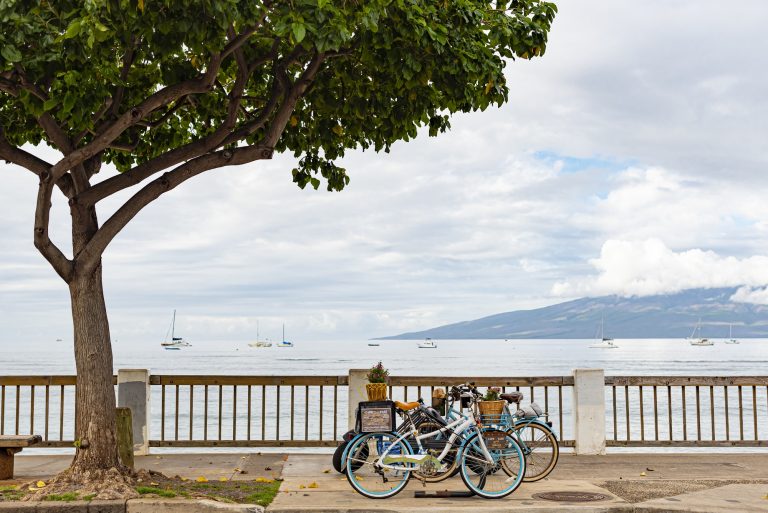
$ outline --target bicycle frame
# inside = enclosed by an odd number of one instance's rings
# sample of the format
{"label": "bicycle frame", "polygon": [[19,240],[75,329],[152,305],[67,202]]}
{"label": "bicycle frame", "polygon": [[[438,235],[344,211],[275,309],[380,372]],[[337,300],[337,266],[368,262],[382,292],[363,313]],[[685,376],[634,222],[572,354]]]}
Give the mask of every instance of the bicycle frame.
{"label": "bicycle frame", "polygon": [[[420,454],[415,456],[430,456],[423,453],[424,450],[420,440],[422,440],[437,436],[451,430],[451,434],[442,452],[435,458],[441,463],[462,433],[472,428],[478,428],[475,419],[471,417],[466,418],[462,417],[446,425],[435,431],[419,435],[416,429],[401,435],[394,441],[389,446],[380,456],[375,465],[380,468],[398,471],[403,469],[400,467],[383,463],[383,461],[388,455],[390,450],[397,444],[408,436],[412,434],[418,445]],[[483,437],[479,437],[481,449],[485,458],[488,463],[493,463],[493,458],[486,446]]]}

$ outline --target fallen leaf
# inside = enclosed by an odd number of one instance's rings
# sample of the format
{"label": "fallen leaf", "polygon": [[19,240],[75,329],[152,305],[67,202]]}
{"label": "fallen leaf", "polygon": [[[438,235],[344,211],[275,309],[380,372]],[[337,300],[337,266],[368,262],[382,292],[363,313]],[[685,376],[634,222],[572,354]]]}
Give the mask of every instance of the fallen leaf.
{"label": "fallen leaf", "polygon": [[650,468],[646,468],[646,471],[655,471],[655,469]]}
{"label": "fallen leaf", "polygon": [[646,476],[646,472],[642,472],[641,471],[640,476]]}
{"label": "fallen leaf", "polygon": [[201,476],[196,479],[196,482],[203,483],[209,482],[208,481],[208,479],[206,478],[207,477]]}
{"label": "fallen leaf", "polygon": [[46,483],[43,481],[38,481],[37,480],[36,485],[38,488],[42,488],[46,486]]}
{"label": "fallen leaf", "polygon": [[225,477],[222,477],[218,479],[220,480],[218,481],[222,482],[226,482],[229,480]]}
{"label": "fallen leaf", "polygon": [[300,484],[299,489],[304,489],[306,488],[305,485],[301,485]]}
{"label": "fallen leaf", "polygon": [[150,485],[155,486],[159,486],[159,483],[154,482],[150,482]]}
{"label": "fallen leaf", "polygon": [[330,473],[330,469],[326,469],[322,472],[326,474]]}
{"label": "fallen leaf", "polygon": [[263,477],[258,477],[253,481],[261,483],[271,483],[275,481],[272,479],[267,478]]}
{"label": "fallen leaf", "polygon": [[318,488],[318,484],[316,482],[312,482],[312,483],[308,485],[308,488],[312,488],[313,489]]}
{"label": "fallen leaf", "polygon": [[232,471],[237,472],[238,472],[242,469],[236,468]]}
{"label": "fallen leaf", "polygon": [[272,468],[268,466],[263,469],[266,471],[271,471],[272,469]]}

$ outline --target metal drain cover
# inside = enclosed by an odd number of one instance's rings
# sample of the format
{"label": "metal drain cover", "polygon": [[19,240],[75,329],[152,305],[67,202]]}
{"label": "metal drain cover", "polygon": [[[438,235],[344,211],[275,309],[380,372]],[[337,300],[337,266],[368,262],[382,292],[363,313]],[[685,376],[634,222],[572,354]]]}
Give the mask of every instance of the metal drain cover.
{"label": "metal drain cover", "polygon": [[555,492],[547,492],[534,494],[533,497],[539,499],[563,502],[588,502],[605,500],[610,498],[610,496],[604,494],[587,492],[567,491],[557,491]]}

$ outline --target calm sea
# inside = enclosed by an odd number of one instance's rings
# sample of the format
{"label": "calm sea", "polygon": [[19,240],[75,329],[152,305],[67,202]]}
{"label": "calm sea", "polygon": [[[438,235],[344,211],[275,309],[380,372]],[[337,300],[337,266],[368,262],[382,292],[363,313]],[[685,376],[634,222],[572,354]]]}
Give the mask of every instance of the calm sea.
{"label": "calm sea", "polygon": [[[419,349],[416,341],[380,341],[378,347],[369,347],[367,341],[321,342],[295,341],[295,348],[249,348],[246,342],[193,342],[193,346],[177,351],[166,351],[157,344],[130,344],[117,341],[114,345],[115,368],[146,368],[155,374],[343,375],[351,368],[367,368],[381,360],[395,375],[557,376],[570,374],[573,368],[603,368],[607,375],[764,375],[768,373],[768,339],[743,339],[739,345],[727,345],[718,339],[713,347],[693,347],[682,339],[644,339],[640,340],[616,340],[617,349],[591,349],[592,340],[438,340],[438,349]],[[0,364],[0,374],[19,374],[42,375],[74,373],[73,349],[70,341],[23,346],[6,352]]]}

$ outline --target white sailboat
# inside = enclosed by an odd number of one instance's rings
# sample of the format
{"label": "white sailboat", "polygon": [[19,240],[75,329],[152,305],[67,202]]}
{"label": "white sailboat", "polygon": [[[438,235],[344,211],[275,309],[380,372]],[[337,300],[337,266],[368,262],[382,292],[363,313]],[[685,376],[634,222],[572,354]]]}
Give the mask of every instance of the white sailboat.
{"label": "white sailboat", "polygon": [[596,342],[590,345],[589,348],[610,349],[619,347],[614,342],[614,338],[605,337],[604,332],[604,320],[601,316],[601,322],[599,326],[598,331],[596,338]]}
{"label": "white sailboat", "polygon": [[259,335],[259,323],[257,320],[257,334],[256,339],[255,341],[248,344],[251,347],[262,348],[271,347],[272,343],[267,340],[260,340]]}
{"label": "white sailboat", "polygon": [[732,323],[730,323],[729,326],[729,338],[724,342],[727,344],[740,344],[740,340],[733,338],[732,333]]}
{"label": "white sailboat", "polygon": [[701,319],[699,319],[691,335],[687,340],[693,346],[714,346],[714,341],[701,337]]}
{"label": "white sailboat", "polygon": [[276,345],[278,346],[276,347],[287,348],[293,348],[294,346],[293,342],[287,341],[285,338],[285,328],[283,323],[282,332],[282,341]]}
{"label": "white sailboat", "polygon": [[176,310],[174,309],[173,313],[172,322],[171,326],[169,330],[171,337],[170,342],[168,339],[168,333],[167,331],[165,339],[161,344],[162,347],[167,350],[179,350],[183,347],[188,347],[192,346],[181,337],[175,337],[175,324]]}
{"label": "white sailboat", "polygon": [[418,343],[418,348],[437,348],[437,345],[435,341],[430,338],[426,338],[423,342]]}

